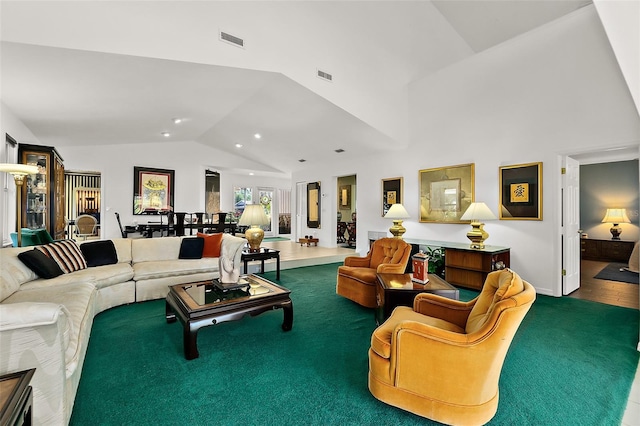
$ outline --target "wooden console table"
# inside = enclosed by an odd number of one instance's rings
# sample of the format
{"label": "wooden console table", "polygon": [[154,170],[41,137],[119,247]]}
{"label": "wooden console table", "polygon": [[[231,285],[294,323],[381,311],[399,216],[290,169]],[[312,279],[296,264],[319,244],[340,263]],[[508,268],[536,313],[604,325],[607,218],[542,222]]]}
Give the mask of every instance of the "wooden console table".
{"label": "wooden console table", "polygon": [[616,262],[628,262],[634,247],[635,241],[612,240],[603,240],[583,238],[581,240],[581,251],[582,259],[589,260]]}
{"label": "wooden console table", "polygon": [[0,376],[0,425],[32,425],[32,403],[33,397],[32,388],[29,384],[36,369],[31,369]]}
{"label": "wooden console table", "polygon": [[418,252],[423,247],[440,247],[444,249],[445,267],[445,280],[450,284],[477,290],[481,290],[488,274],[493,271],[510,267],[510,249],[506,247],[494,246],[486,245],[484,249],[471,249],[469,243],[458,243],[413,239],[406,239],[404,240],[412,245],[412,253]]}

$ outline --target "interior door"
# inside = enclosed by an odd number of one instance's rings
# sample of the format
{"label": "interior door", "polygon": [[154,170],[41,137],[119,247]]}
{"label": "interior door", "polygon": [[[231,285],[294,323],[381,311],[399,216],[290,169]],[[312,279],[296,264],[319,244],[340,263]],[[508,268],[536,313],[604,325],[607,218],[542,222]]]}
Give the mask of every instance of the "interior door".
{"label": "interior door", "polygon": [[565,172],[563,177],[563,267],[564,272],[562,284],[562,294],[567,295],[580,288],[580,228],[579,217],[579,161],[566,156],[565,163]]}

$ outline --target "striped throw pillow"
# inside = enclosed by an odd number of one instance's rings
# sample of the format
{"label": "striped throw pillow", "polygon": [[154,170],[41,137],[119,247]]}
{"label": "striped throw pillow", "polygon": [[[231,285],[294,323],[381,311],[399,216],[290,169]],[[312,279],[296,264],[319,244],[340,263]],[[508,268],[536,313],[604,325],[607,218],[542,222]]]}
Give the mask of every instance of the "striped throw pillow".
{"label": "striped throw pillow", "polygon": [[88,268],[87,267],[87,263],[77,243],[73,240],[63,240],[35,247],[54,260],[60,267],[64,273],[68,273]]}

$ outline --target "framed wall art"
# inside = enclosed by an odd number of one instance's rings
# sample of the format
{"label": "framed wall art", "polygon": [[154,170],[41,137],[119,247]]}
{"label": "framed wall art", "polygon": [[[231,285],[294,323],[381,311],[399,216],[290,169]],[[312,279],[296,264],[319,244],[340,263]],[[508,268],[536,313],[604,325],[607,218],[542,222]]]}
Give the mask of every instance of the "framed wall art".
{"label": "framed wall art", "polygon": [[542,220],[542,162],[530,163],[499,167],[500,193],[500,207],[499,217],[503,220]]}
{"label": "framed wall art", "polygon": [[395,177],[397,178],[382,179],[382,216],[384,217],[388,211],[392,204],[396,204],[397,203],[402,204],[403,181],[403,177]]}
{"label": "framed wall art", "polygon": [[134,166],[134,185],[133,214],[156,214],[169,211],[173,209],[174,201],[174,189],[175,183],[174,170],[158,169]]}
{"label": "framed wall art", "polygon": [[472,163],[461,165],[420,170],[419,174],[420,194],[420,222],[453,223],[470,223],[459,219],[474,200],[474,169],[475,165]]}
{"label": "framed wall art", "polygon": [[351,208],[351,185],[341,185],[340,188],[339,209],[350,210]]}
{"label": "framed wall art", "polygon": [[307,183],[307,228],[313,228],[320,229],[321,222],[320,217],[321,208],[321,204],[320,181]]}

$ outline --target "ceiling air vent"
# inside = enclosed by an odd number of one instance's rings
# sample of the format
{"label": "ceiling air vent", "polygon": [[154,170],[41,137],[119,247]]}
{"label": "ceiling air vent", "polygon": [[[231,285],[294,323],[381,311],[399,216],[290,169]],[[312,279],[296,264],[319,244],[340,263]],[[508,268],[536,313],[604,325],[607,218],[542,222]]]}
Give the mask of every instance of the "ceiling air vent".
{"label": "ceiling air vent", "polygon": [[326,81],[332,82],[332,75],[329,73],[318,69],[317,72],[317,76],[322,79]]}
{"label": "ceiling air vent", "polygon": [[299,159],[298,161],[302,163],[302,162],[306,162],[306,160],[304,159]]}
{"label": "ceiling air vent", "polygon": [[238,37],[232,35],[228,33],[221,31],[220,32],[220,40],[235,45],[235,46],[244,48],[244,40]]}
{"label": "ceiling air vent", "polygon": [[340,153],[344,152],[344,149],[336,149],[335,151],[336,153]]}

